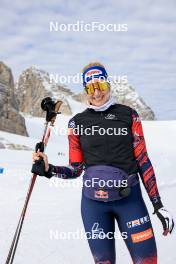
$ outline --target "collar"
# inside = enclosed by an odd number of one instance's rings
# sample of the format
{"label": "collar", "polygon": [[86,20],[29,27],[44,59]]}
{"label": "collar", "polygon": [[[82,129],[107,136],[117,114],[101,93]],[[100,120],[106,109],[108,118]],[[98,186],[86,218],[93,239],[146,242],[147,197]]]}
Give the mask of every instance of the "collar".
{"label": "collar", "polygon": [[105,104],[104,104],[100,106],[96,106],[92,105],[89,104],[88,108],[91,109],[92,109],[97,112],[100,111],[105,111],[106,110],[111,106],[115,104],[116,104],[116,103],[113,97],[111,95],[109,99]]}

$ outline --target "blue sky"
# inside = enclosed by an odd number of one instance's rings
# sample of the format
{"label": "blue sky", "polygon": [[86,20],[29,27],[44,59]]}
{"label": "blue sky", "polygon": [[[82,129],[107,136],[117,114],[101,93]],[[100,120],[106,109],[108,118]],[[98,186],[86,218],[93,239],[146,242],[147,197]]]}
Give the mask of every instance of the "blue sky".
{"label": "blue sky", "polygon": [[[145,101],[151,106],[159,119],[176,119],[176,89],[175,85],[176,81],[176,44],[176,15],[175,17],[176,4],[176,0],[142,0],[133,0],[85,1],[76,0],[74,1],[47,0],[29,1],[15,0],[11,1],[7,0],[1,0],[0,17],[0,59],[10,66],[12,70],[16,81],[21,71],[32,65],[36,65],[40,68],[49,72],[64,75],[75,74],[81,70],[83,66],[91,61],[100,61],[106,65],[109,74],[114,75],[127,75],[129,83],[143,96]],[[58,23],[75,23],[79,20],[88,23],[95,21],[106,24],[110,23],[123,24],[128,24],[128,32],[110,32],[106,31],[86,32],[49,32],[49,25],[50,21],[58,21]],[[83,88],[80,86],[69,85],[69,88],[78,91]]]}

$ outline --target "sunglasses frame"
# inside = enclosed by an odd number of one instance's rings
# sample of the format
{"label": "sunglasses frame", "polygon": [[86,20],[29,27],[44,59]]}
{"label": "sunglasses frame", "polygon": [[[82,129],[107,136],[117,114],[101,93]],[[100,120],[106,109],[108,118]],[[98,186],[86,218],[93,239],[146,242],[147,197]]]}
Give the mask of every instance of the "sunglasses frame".
{"label": "sunglasses frame", "polygon": [[[104,82],[98,82],[87,84],[84,89],[88,95],[90,95],[94,93],[95,91],[95,89],[99,89],[100,91],[104,91],[108,89],[110,86],[110,84],[106,81],[102,81]],[[107,85],[104,87],[103,87],[99,84],[103,84],[102,83]],[[89,88],[86,86],[90,86]]]}

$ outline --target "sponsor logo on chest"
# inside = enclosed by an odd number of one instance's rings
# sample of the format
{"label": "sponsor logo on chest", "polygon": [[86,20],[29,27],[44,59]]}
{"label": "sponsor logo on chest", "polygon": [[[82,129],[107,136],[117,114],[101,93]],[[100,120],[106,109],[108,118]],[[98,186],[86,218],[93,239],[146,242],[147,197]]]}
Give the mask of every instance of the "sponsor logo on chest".
{"label": "sponsor logo on chest", "polygon": [[116,119],[116,115],[112,114],[107,114],[105,117],[105,119],[109,119],[112,120]]}

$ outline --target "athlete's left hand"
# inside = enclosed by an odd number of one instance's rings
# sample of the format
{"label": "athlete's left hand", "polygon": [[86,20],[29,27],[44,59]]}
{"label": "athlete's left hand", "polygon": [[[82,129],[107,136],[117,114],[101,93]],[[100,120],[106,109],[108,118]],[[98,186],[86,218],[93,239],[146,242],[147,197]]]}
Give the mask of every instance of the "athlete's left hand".
{"label": "athlete's left hand", "polygon": [[163,226],[163,231],[164,229],[163,235],[166,236],[167,236],[169,232],[171,234],[174,228],[174,221],[170,213],[163,207],[162,207],[154,212],[156,213],[156,214],[160,220]]}

